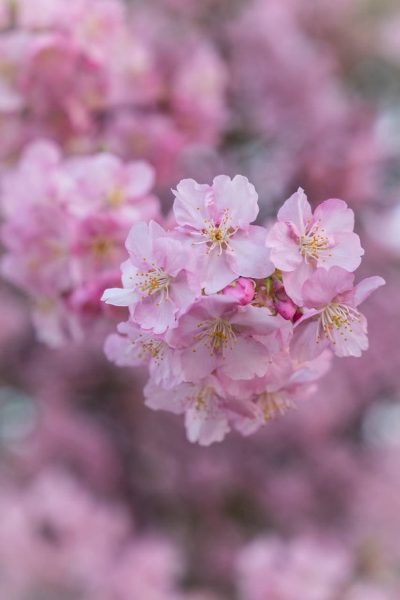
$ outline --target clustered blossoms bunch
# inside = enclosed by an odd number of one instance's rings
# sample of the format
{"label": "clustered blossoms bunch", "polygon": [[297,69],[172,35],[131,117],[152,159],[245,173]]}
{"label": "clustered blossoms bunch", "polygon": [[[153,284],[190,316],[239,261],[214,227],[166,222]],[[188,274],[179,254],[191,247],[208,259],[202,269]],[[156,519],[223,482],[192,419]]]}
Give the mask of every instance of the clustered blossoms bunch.
{"label": "clustered blossoms bunch", "polygon": [[313,212],[302,188],[287,200],[278,213],[278,221],[269,228],[253,224],[259,212],[257,191],[245,177],[219,175],[210,186],[186,178],[177,185],[173,210],[176,225],[167,230],[154,221],[137,223],[131,229],[125,244],[130,257],[122,264],[122,288],[106,289],[102,299],[109,304],[129,307],[129,318],[106,341],[105,349],[108,357],[119,365],[149,364],[150,379],[144,390],[148,407],[184,414],[189,440],[205,445],[222,440],[231,427],[249,434],[312,391],[315,383],[328,369],[332,353],[341,356],[359,356],[368,346],[366,319],[357,308],[371,292],[384,283],[381,277],[370,277],[355,285],[353,272],[360,264],[363,253],[358,235],[354,233],[354,214],[341,199],[326,200]]}
{"label": "clustered blossoms bunch", "polygon": [[71,339],[80,340],[89,328],[93,335],[95,326],[99,328],[107,321],[101,318],[105,311],[100,299],[105,288],[119,281],[119,265],[124,256],[123,243],[132,224],[143,219],[157,218],[159,214],[159,200],[150,193],[154,179],[153,167],[142,161],[124,163],[114,155],[103,153],[97,155],[63,159],[60,150],[55,144],[45,141],[34,143],[26,149],[19,165],[3,176],[1,190],[1,201],[4,218],[1,233],[6,252],[2,260],[2,274],[28,294],[33,303],[33,316],[39,338],[55,347]]}

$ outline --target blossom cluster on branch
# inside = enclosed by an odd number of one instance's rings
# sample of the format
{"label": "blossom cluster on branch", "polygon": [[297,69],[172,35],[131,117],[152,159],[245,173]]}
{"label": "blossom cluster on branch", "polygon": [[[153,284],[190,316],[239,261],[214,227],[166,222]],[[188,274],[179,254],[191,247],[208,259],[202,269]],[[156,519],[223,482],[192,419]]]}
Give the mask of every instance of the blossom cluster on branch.
{"label": "blossom cluster on branch", "polygon": [[124,163],[117,157],[107,153],[64,159],[58,146],[48,141],[40,141],[28,146],[16,168],[3,175],[1,198],[4,220],[1,232],[6,251],[2,261],[2,274],[27,293],[32,298],[34,322],[39,339],[53,346],[58,346],[70,340],[82,340],[89,327],[93,336],[94,329],[103,327],[104,306],[100,301],[104,288],[119,281],[119,265],[124,256],[123,243],[131,225],[138,220],[156,218],[159,214],[159,201],[151,192],[154,180],[154,169],[143,160]]}
{"label": "blossom cluster on branch", "polygon": [[246,177],[221,175],[214,178],[212,185],[184,179],[177,186],[173,208],[174,225],[167,230],[155,221],[135,223],[126,240],[127,259],[122,264],[122,288],[108,288],[102,298],[108,304],[129,308],[129,320],[119,325],[118,332],[108,337],[105,348],[108,357],[121,366],[148,364],[151,377],[144,391],[148,407],[184,414],[188,438],[205,445],[222,440],[232,427],[245,435],[254,431],[313,390],[315,383],[328,369],[332,352],[338,356],[359,356],[368,346],[366,319],[357,307],[384,281],[381,277],[368,277],[355,285],[353,272],[360,265],[363,252],[358,235],[354,231],[354,215],[343,200],[329,199],[319,205],[313,213],[304,191],[300,189],[287,200],[279,211],[277,222],[266,227],[253,224],[259,212],[257,191]]}

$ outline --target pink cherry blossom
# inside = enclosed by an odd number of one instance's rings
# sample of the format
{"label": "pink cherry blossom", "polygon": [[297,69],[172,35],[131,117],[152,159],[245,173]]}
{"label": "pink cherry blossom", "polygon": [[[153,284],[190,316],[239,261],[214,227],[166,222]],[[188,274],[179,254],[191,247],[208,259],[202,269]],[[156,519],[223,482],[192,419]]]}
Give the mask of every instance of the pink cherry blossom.
{"label": "pink cherry blossom", "polygon": [[157,386],[151,379],[145,388],[146,405],[155,410],[167,410],[176,414],[185,413],[185,425],[188,439],[192,442],[197,442],[201,445],[207,446],[215,442],[221,442],[230,429],[229,422],[229,410],[220,385],[214,377],[210,377],[196,384],[190,383],[183,383],[173,389],[173,393],[165,388]]}
{"label": "pink cherry blossom", "polygon": [[162,336],[144,330],[129,321],[118,325],[118,334],[109,335],[105,343],[104,350],[109,360],[120,366],[138,366],[142,364],[147,364],[155,385],[161,385],[165,388],[170,389],[183,381],[183,374],[181,362],[181,353],[167,344]]}
{"label": "pink cherry blossom", "polygon": [[140,219],[151,219],[158,213],[158,199],[150,193],[155,183],[155,172],[149,163],[144,161],[124,162],[115,155],[108,153],[101,153],[88,157],[80,157],[69,162],[68,169],[76,184],[76,191],[71,200],[72,210],[79,216],[101,211],[128,222],[134,222]]}
{"label": "pink cherry blossom", "polygon": [[177,224],[188,237],[192,244],[202,255],[202,284],[207,294],[218,292],[238,277],[264,278],[271,274],[274,268],[269,258],[269,252],[265,245],[266,231],[258,226],[251,225],[258,215],[258,196],[253,185],[245,177],[237,175],[231,180],[228,176],[220,175],[214,179],[212,186],[197,183],[193,180],[184,180],[179,183],[175,192],[174,213]]}
{"label": "pink cherry blossom", "polygon": [[329,346],[337,356],[361,356],[362,351],[368,349],[367,322],[363,314],[359,312],[358,307],[367,297],[379,287],[385,284],[384,280],[377,276],[365,278],[354,287],[354,275],[338,267],[333,267],[328,271],[324,269],[317,269],[304,284],[302,292],[305,304],[303,317],[296,323],[296,333],[293,343],[296,350],[304,355],[315,355],[324,348]]}
{"label": "pink cherry blossom", "polygon": [[354,226],[354,214],[344,201],[336,199],[329,199],[320,204],[312,214],[311,207],[303,190],[299,188],[284,204],[278,212],[278,222],[271,229],[268,235],[267,245],[271,250],[271,259],[275,266],[282,271],[286,291],[293,301],[302,306],[301,287],[306,280],[316,268],[328,269],[334,266],[338,266],[350,272],[356,270],[360,264],[363,253],[358,235],[353,232]]}
{"label": "pink cherry blossom", "polygon": [[102,297],[105,302],[119,306],[129,306],[132,317],[145,329],[151,329],[156,333],[164,333],[167,329],[175,326],[178,318],[196,298],[196,282],[191,270],[191,258],[187,248],[180,240],[175,238],[164,230],[160,225],[151,220],[149,225],[143,222],[133,226],[128,236],[126,244],[130,257],[122,266],[124,288],[107,289]]}
{"label": "pink cherry blossom", "polygon": [[119,283],[119,266],[126,256],[124,243],[129,230],[134,223],[143,219],[159,217],[159,202],[150,192],[154,175],[152,167],[142,162],[124,163],[116,157],[103,153],[85,157],[63,158],[60,148],[51,142],[39,141],[27,147],[18,165],[4,174],[1,191],[1,202],[4,218],[1,235],[5,250],[1,267],[4,276],[30,295],[34,309],[33,317],[41,339],[53,345],[59,345],[71,339],[81,339],[85,331],[100,329],[116,317],[122,318],[118,311],[106,307],[100,300],[105,288]]}
{"label": "pink cherry blossom", "polygon": [[179,327],[169,333],[169,343],[174,347],[186,350],[181,356],[186,381],[195,381],[209,375],[216,369],[231,378],[248,380],[256,376],[263,376],[268,368],[268,350],[263,341],[263,337],[278,334],[284,320],[277,316],[270,315],[267,309],[250,305],[240,306],[228,297],[227,296],[204,297],[195,304],[180,318]]}

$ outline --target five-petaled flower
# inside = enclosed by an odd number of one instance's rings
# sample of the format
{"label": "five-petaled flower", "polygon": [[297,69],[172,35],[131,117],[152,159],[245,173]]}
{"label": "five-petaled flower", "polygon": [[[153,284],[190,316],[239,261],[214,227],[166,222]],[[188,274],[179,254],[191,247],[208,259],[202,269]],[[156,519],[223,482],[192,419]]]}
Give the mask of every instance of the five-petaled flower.
{"label": "five-petaled flower", "polygon": [[316,355],[325,347],[330,347],[337,356],[361,356],[362,351],[368,349],[367,322],[365,316],[359,312],[358,307],[370,294],[385,283],[381,277],[375,276],[364,279],[354,287],[354,275],[338,267],[334,267],[328,271],[324,269],[317,269],[305,283],[302,292],[305,306],[303,316],[296,324],[293,345],[302,356],[310,358]]}
{"label": "five-petaled flower", "polygon": [[191,268],[192,261],[187,247],[178,239],[174,238],[159,225],[152,220],[149,224],[143,222],[135,224],[130,231],[126,243],[126,247],[129,253],[129,259],[122,264],[122,276],[123,288],[112,288],[105,291],[103,295],[103,300],[110,304],[129,307],[132,318],[145,329],[150,329],[159,334],[164,332],[176,324],[178,316],[184,312],[196,298],[199,288]]}
{"label": "five-petaled flower", "polygon": [[322,202],[313,213],[303,189],[299,188],[284,204],[278,213],[278,221],[271,229],[268,235],[267,244],[271,251],[271,259],[275,266],[282,271],[285,288],[286,292],[296,304],[303,305],[302,286],[315,269],[319,268],[328,269],[335,266],[340,267],[349,272],[355,271],[361,263],[361,258],[364,252],[360,244],[359,236],[354,233],[354,213],[343,200],[331,199]]}
{"label": "five-petaled flower", "polygon": [[258,216],[258,196],[253,185],[243,176],[237,175],[232,180],[227,176],[221,175],[214,178],[213,185],[201,184],[189,179],[180,182],[175,192],[174,215],[179,228],[187,237],[193,249],[197,249],[200,254],[199,267],[201,271],[202,286],[208,295],[220,291],[239,277],[259,278],[268,277],[275,269],[269,257],[269,251],[266,246],[266,230],[262,227],[251,224]]}

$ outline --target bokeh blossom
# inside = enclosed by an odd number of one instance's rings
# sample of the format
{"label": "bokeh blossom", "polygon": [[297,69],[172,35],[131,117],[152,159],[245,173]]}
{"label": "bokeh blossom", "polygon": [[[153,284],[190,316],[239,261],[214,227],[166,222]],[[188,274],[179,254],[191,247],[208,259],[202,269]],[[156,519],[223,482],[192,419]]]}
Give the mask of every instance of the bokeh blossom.
{"label": "bokeh blossom", "polygon": [[61,345],[65,340],[82,338],[86,329],[101,323],[104,312],[100,299],[105,288],[118,279],[119,265],[124,255],[123,244],[131,224],[144,218],[157,218],[159,214],[158,200],[151,193],[154,177],[153,167],[144,162],[123,163],[117,157],[105,153],[91,156],[64,160],[58,147],[51,142],[41,141],[27,148],[18,166],[3,178],[1,199],[5,218],[2,228],[2,239],[6,250],[2,264],[3,275],[27,292],[33,301],[33,316],[39,337],[53,345]]}

